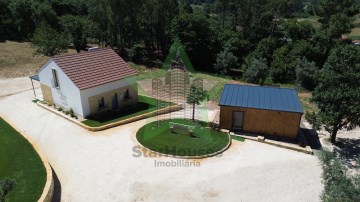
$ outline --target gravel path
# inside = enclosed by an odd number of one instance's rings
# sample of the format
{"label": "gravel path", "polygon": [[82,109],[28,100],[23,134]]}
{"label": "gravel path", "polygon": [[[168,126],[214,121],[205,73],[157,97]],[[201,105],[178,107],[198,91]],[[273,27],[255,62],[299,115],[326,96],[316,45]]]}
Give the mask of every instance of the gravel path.
{"label": "gravel path", "polygon": [[29,86],[20,85],[16,90],[16,86],[19,80],[0,81],[0,95],[10,94],[4,88],[5,84],[12,86],[14,92],[23,92],[0,98],[0,116],[5,117],[26,133],[31,136],[48,158],[60,181],[62,189],[61,201],[209,201],[313,201],[318,201],[322,190],[321,175],[321,169],[317,157],[251,141],[239,142],[233,142],[232,146],[221,156],[197,161],[192,163],[199,163],[200,167],[155,167],[155,162],[170,162],[175,160],[167,157],[134,157],[133,147],[138,145],[135,138],[136,130],[144,125],[146,121],[140,121],[101,132],[93,133],[81,128],[76,125],[41,108],[31,102],[33,96],[32,91],[26,91],[31,85],[29,80]]}

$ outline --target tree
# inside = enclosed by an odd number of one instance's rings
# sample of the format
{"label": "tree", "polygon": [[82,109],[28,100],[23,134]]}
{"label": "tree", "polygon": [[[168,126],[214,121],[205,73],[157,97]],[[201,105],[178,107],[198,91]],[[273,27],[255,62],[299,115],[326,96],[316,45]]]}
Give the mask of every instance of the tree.
{"label": "tree", "polygon": [[319,69],[316,66],[315,62],[311,62],[306,59],[307,58],[297,59],[296,74],[296,78],[297,84],[301,85],[304,88],[308,90],[314,90],[318,83],[318,81],[317,77]]}
{"label": "tree", "polygon": [[310,38],[314,36],[315,30],[310,22],[306,21],[300,22],[297,20],[287,20],[281,22],[278,28],[278,31],[282,33],[283,37],[284,37],[288,40],[294,41],[297,40],[303,40],[312,39]]}
{"label": "tree", "polygon": [[217,50],[213,47],[214,43],[214,31],[210,27],[209,21],[205,17],[201,15],[195,14],[186,14],[181,14],[174,18],[172,22],[172,27],[171,31],[173,39],[179,38],[183,43],[188,54],[195,68],[202,70],[210,70],[206,68],[212,65],[215,61],[215,54]]}
{"label": "tree", "polygon": [[285,45],[275,51],[273,57],[273,61],[271,65],[270,74],[273,81],[277,83],[288,83],[294,81],[296,77],[295,72],[296,62],[295,64],[296,60],[293,55],[289,54],[291,50],[291,49],[290,45]]}
{"label": "tree", "polygon": [[320,74],[319,81],[319,85],[313,93],[312,102],[316,102],[320,110],[316,115],[316,120],[312,122],[316,126],[324,126],[325,130],[331,134],[331,142],[335,144],[337,132],[342,129],[352,130],[354,128],[360,125],[360,58],[358,57],[360,54],[360,48],[358,47],[346,45],[341,45],[332,50],[326,63]]}
{"label": "tree", "polygon": [[63,34],[58,33],[57,31],[50,27],[47,23],[43,22],[36,28],[33,38],[33,45],[36,49],[34,54],[42,54],[46,56],[53,56],[61,53],[66,52],[66,51],[68,47],[68,43]]}
{"label": "tree", "polygon": [[187,100],[186,102],[193,105],[193,113],[192,120],[195,120],[195,109],[196,105],[197,105],[201,104],[199,103],[209,98],[208,92],[194,85],[193,84],[190,88],[190,91],[188,97],[187,95]]}
{"label": "tree", "polygon": [[259,84],[263,84],[268,75],[268,68],[267,64],[266,59],[262,58],[259,59],[253,58],[248,66],[248,67],[244,75],[244,78],[249,82]]}
{"label": "tree", "polygon": [[16,181],[13,179],[5,178],[7,179],[1,180],[0,181],[0,202],[4,202],[6,201],[6,197],[10,191],[14,190],[13,189],[16,185]]}
{"label": "tree", "polygon": [[215,70],[220,71],[225,74],[227,74],[228,71],[233,68],[237,68],[239,67],[238,58],[231,52],[227,49],[223,50],[225,51],[220,52],[217,56],[216,63],[214,64]]}
{"label": "tree", "polygon": [[78,52],[85,49],[87,45],[87,37],[88,27],[91,23],[89,20],[81,16],[69,15],[65,15],[60,17],[60,23],[64,31],[64,32],[73,43],[75,48]]}

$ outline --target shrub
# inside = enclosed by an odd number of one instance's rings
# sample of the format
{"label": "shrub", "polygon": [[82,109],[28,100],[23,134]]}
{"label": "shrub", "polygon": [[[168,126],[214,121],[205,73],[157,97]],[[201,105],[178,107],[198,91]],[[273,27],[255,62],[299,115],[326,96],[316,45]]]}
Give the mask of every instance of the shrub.
{"label": "shrub", "polygon": [[62,109],[64,108],[60,107],[59,106],[58,111],[62,112],[64,110]]}
{"label": "shrub", "polygon": [[267,64],[266,59],[263,58],[259,59],[253,58],[248,66],[248,67],[244,75],[245,80],[252,83],[260,84],[264,84],[265,81],[268,75],[268,68]]}
{"label": "shrub", "polygon": [[239,67],[238,59],[229,49],[225,49],[217,55],[216,63],[214,65],[215,70],[218,71],[223,72],[221,73],[227,74],[230,69],[235,69]]}
{"label": "shrub", "polygon": [[331,152],[326,151],[322,151],[320,155],[320,159],[322,163],[323,172],[322,176],[324,184],[324,190],[321,197],[322,201],[330,202],[343,201],[360,201],[360,191],[359,187],[360,183],[359,178],[360,180],[360,174],[348,175],[348,167],[344,166],[341,159],[335,158]]}
{"label": "shrub", "polygon": [[76,116],[72,108],[71,107],[69,113],[72,118],[75,118]]}
{"label": "shrub", "polygon": [[1,180],[0,181],[0,200],[1,202],[5,202],[6,201],[6,197],[11,190],[13,190],[13,189],[16,185],[16,181],[13,179],[5,178],[7,179]]}
{"label": "shrub", "polygon": [[297,83],[301,85],[303,87],[308,90],[314,90],[317,85],[318,85],[318,81],[317,77],[318,69],[315,64],[314,62],[310,62],[305,58],[301,59],[298,59],[297,61],[296,72],[296,79]]}
{"label": "shrub", "polygon": [[71,113],[68,111],[64,111],[65,115],[69,115]]}

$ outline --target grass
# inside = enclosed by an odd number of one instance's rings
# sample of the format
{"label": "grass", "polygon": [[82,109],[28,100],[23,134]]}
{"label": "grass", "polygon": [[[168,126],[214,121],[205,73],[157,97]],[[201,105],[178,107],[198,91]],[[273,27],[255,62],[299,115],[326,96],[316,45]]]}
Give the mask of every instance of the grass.
{"label": "grass", "polygon": [[[182,156],[196,156],[210,154],[223,149],[228,145],[229,141],[228,137],[226,133],[215,131],[209,128],[204,127],[207,125],[205,122],[195,123],[190,120],[178,119],[170,119],[172,120],[167,120],[150,123],[146,125],[139,129],[136,135],[137,140],[144,146],[150,149],[164,154]],[[193,133],[195,137],[192,137],[188,135],[171,133],[169,125],[169,122],[184,124],[188,125],[195,126]]]}
{"label": "grass", "polygon": [[311,93],[307,92],[303,92],[299,93],[299,98],[303,108],[304,112],[318,112],[319,110],[317,106],[316,105],[316,104],[310,102],[311,97]]}
{"label": "grass", "polygon": [[301,21],[306,21],[311,23],[315,29],[320,29],[321,25],[320,21],[319,23],[318,21],[320,17],[318,16],[310,16],[306,18],[299,18],[296,20]]}
{"label": "grass", "polygon": [[[139,101],[137,106],[133,108],[131,108],[127,110],[121,110],[114,112],[111,111],[102,113],[88,118],[88,119],[82,122],[84,124],[91,127],[97,127],[105,125],[112,123],[130,118],[155,111],[159,109],[157,105],[158,105],[158,100],[156,99],[140,95],[139,96]],[[168,102],[164,102],[164,106],[168,106],[172,104]]]}
{"label": "grass", "polygon": [[46,182],[46,171],[41,159],[32,146],[27,140],[23,138],[20,134],[1,118],[0,119],[0,179],[9,178],[17,180],[15,188],[11,191],[7,197],[9,201],[37,201],[41,195]]}
{"label": "grass", "polygon": [[245,140],[245,138],[239,136],[231,135],[231,138],[234,140],[241,141],[239,142],[244,142]]}

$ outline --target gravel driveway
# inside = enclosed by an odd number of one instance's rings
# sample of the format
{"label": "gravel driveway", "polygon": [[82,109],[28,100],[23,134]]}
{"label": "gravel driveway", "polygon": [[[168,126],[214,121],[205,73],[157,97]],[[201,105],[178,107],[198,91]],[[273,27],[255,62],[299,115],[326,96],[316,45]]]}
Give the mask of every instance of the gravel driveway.
{"label": "gravel driveway", "polygon": [[48,158],[60,181],[62,189],[61,200],[67,201],[220,201],[318,201],[323,188],[321,181],[321,169],[317,157],[251,141],[239,142],[233,142],[232,146],[221,156],[195,161],[201,165],[197,167],[155,167],[155,161],[160,161],[170,162],[175,160],[167,157],[134,157],[133,147],[138,145],[135,138],[135,133],[146,121],[140,121],[101,132],[94,133],[83,129],[78,126],[39,107],[31,101],[33,93],[27,89],[32,88],[29,80],[29,86],[20,85],[16,88],[19,79],[0,81],[0,95],[10,94],[5,88],[5,84],[12,87],[12,91],[21,93],[0,97],[0,116],[5,117],[26,133],[31,136]]}

